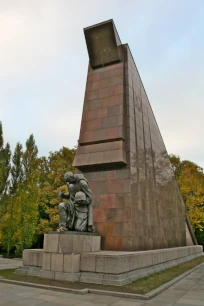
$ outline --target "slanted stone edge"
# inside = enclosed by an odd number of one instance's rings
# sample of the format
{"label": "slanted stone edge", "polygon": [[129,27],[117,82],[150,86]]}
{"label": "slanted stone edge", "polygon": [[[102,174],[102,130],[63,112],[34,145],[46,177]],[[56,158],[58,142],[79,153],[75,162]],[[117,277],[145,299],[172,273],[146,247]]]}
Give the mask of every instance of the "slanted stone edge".
{"label": "slanted stone edge", "polygon": [[145,300],[149,300],[183,279],[196,270],[201,267],[204,266],[204,262],[191,269],[185,272],[179,276],[168,282],[159,287],[144,295],[129,293],[122,292],[108,291],[93,289],[86,288],[84,289],[73,289],[69,288],[57,287],[32,283],[5,279],[4,278],[0,278],[0,282],[25,286],[37,288],[42,289],[52,290],[62,292],[84,295],[88,293],[96,294],[100,295],[115,296],[123,298],[131,298]]}

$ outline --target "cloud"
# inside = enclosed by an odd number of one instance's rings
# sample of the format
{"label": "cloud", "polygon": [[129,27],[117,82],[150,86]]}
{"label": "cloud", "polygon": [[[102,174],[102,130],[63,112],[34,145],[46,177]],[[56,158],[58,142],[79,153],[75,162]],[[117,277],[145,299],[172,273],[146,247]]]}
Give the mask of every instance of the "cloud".
{"label": "cloud", "polygon": [[201,83],[204,77],[203,49],[204,45],[201,41],[203,24],[202,14],[204,5],[201,0],[194,3],[190,1],[168,1],[164,3],[162,0],[149,1],[115,0],[110,1],[80,0],[38,0],[32,1],[22,0],[16,1],[6,0],[0,2],[0,118],[3,122],[5,140],[10,142],[13,148],[18,141],[25,142],[29,135],[33,133],[39,148],[40,155],[48,155],[48,152],[58,150],[62,145],[71,147],[76,144],[79,134],[88,62],[88,58],[83,31],[84,27],[109,19],[113,17],[123,43],[128,42],[138,67],[162,134],[169,153],[179,154],[183,157],[197,160],[204,165],[204,152],[202,144],[203,139],[201,123],[203,111],[203,91]]}

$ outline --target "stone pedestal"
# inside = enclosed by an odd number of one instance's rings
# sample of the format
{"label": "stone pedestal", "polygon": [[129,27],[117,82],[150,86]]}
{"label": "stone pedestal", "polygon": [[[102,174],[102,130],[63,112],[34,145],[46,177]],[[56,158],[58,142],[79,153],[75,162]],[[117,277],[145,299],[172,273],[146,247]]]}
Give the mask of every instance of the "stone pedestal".
{"label": "stone pedestal", "polygon": [[100,251],[100,245],[101,237],[97,235],[99,234],[94,233],[80,232],[73,232],[68,231],[60,233],[56,232],[47,232],[49,233],[44,235],[44,252],[47,253],[72,254],[71,253],[79,254],[93,252]]}
{"label": "stone pedestal", "polygon": [[44,235],[44,251],[42,263],[42,271],[49,271],[53,273],[55,279],[62,280],[73,281],[71,282],[79,281],[80,277],[80,264],[81,254],[95,252],[100,251],[101,237],[94,233],[70,232],[56,233],[58,232],[50,232]]}
{"label": "stone pedestal", "polygon": [[44,249],[28,249],[23,251],[23,267],[20,267],[15,273],[20,273],[33,275],[44,278],[60,280],[64,281],[75,282],[80,281],[80,277],[81,255],[88,253],[96,252],[100,251],[101,239],[102,238],[95,233],[81,232],[65,232],[61,233],[55,232],[47,232],[49,233],[44,235]]}

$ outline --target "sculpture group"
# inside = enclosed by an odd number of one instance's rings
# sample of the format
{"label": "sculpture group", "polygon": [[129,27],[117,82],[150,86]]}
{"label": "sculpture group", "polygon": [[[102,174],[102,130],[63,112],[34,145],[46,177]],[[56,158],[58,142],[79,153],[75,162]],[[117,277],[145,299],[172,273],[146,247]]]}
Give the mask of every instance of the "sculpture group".
{"label": "sculpture group", "polygon": [[[65,192],[60,191],[59,195],[61,203],[59,204],[59,208],[60,220],[58,232],[71,231],[89,232],[93,232],[94,228],[92,218],[92,194],[89,188],[87,179],[85,178],[83,174],[73,174],[72,172],[68,172],[64,174],[64,179],[67,185],[68,189],[68,193],[63,193]],[[63,203],[63,199],[69,200]]]}

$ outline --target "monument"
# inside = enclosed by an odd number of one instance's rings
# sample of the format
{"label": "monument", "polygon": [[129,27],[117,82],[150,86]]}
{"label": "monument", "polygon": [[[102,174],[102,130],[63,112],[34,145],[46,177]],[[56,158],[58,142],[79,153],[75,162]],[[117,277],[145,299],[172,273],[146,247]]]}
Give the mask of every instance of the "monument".
{"label": "monument", "polygon": [[89,57],[89,63],[80,134],[78,146],[73,165],[77,171],[73,174],[69,172],[65,174],[65,180],[68,185],[69,194],[59,193],[61,202],[59,206],[60,222],[58,232],[49,232],[44,235],[44,248],[40,250],[24,250],[23,257],[23,267],[16,272],[29,274],[52,279],[111,285],[124,285],[137,279],[160,271],[203,255],[202,246],[198,246],[176,181],[173,173],[165,146],[146,93],[128,45],[121,42],[113,21],[111,20],[84,29],[85,36]]}
{"label": "monument", "polygon": [[109,21],[84,29],[85,36],[89,57],[89,63],[79,143],[73,165],[77,168],[78,173],[83,173],[89,181],[90,187],[93,193],[93,218],[97,231],[102,237],[102,249],[107,250],[135,251],[186,246],[186,236],[190,244],[195,244],[196,240],[186,215],[186,209],[181,196],[180,191],[172,171],[167,152],[150,104],[128,44],[122,44],[119,37],[113,21]]}

